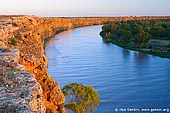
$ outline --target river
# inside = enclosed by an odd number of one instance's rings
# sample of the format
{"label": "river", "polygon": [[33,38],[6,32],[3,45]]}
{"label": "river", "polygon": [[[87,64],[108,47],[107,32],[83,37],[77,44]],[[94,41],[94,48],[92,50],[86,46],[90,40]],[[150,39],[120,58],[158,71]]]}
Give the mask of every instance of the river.
{"label": "river", "polygon": [[96,113],[113,113],[117,111],[126,111],[131,109],[132,111],[145,109],[145,108],[150,110],[156,108],[162,110],[161,113],[162,113],[164,109],[170,109],[170,59],[157,57],[155,56],[140,53],[125,49],[112,44],[108,44],[104,43],[99,35],[102,26],[98,25],[97,26],[93,26],[78,28],[71,30],[66,31],[58,34],[52,39],[48,42],[45,50],[48,61],[48,72],[60,85],[62,87],[66,84],[74,82],[81,83],[85,85],[91,85],[98,91],[101,102],[100,106],[97,107]]}

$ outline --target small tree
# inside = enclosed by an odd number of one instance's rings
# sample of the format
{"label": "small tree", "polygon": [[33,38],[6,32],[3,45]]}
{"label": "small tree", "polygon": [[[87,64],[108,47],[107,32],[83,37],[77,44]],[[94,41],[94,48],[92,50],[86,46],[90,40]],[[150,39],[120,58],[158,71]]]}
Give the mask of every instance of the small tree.
{"label": "small tree", "polygon": [[108,24],[106,24],[102,27],[102,31],[107,32],[111,32],[112,28],[112,26],[109,22]]}
{"label": "small tree", "polygon": [[151,38],[151,36],[148,32],[140,31],[136,36],[136,44],[137,42],[140,46],[143,42],[144,43],[148,42]]}
{"label": "small tree", "polygon": [[97,107],[100,103],[100,100],[98,96],[98,92],[94,90],[92,86],[83,86],[82,84],[72,83],[70,84],[68,84],[64,86],[62,90],[64,94],[67,98],[68,99],[68,103],[65,106],[66,108],[75,112],[76,113],[87,113],[89,109],[92,113],[93,112],[96,110],[96,105]]}
{"label": "small tree", "polygon": [[111,26],[111,32],[115,32],[116,31],[118,26],[117,25],[116,23],[112,23]]}

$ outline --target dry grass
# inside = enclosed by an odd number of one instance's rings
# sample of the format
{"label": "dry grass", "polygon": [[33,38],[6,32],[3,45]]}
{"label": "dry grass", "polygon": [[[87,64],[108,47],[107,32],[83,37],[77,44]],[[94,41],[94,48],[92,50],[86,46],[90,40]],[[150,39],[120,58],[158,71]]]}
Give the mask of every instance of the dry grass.
{"label": "dry grass", "polygon": [[166,46],[170,45],[170,41],[168,40],[161,40],[155,39],[151,39],[149,42],[149,43],[162,46]]}

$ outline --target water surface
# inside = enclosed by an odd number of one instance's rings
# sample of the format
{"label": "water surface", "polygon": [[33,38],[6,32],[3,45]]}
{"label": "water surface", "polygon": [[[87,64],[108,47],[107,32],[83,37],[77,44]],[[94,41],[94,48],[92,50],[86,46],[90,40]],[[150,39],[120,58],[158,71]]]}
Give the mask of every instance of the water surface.
{"label": "water surface", "polygon": [[104,43],[98,33],[101,31],[101,26],[92,26],[88,27],[78,28],[77,29],[66,31],[56,35],[55,38],[51,39],[48,43],[46,47],[46,55],[48,59],[48,71],[53,78],[60,83],[61,88],[66,84],[73,82],[81,83],[85,85],[91,85],[99,92],[99,96],[102,102],[99,107],[97,107],[96,113],[112,113],[116,112],[115,109],[122,110],[119,108],[133,108],[137,109],[148,108],[148,109],[155,108],[170,108],[170,59],[157,57],[128,50],[124,49],[112,44],[108,44]]}

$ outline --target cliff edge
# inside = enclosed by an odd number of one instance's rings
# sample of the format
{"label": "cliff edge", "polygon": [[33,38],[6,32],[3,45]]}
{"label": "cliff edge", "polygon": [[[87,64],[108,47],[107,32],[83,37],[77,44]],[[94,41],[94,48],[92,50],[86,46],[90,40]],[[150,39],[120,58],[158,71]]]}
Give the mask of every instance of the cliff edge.
{"label": "cliff edge", "polygon": [[[40,18],[32,16],[23,16],[19,17],[12,17],[8,18],[5,22],[1,23],[0,34],[0,46],[7,49],[11,47],[11,51],[15,50],[17,48],[18,52],[18,56],[16,61],[15,62],[23,66],[22,70],[25,70],[25,73],[18,73],[18,76],[24,76],[19,80],[26,84],[25,86],[24,83],[22,87],[21,82],[17,83],[16,88],[12,87],[13,91],[11,92],[15,92],[19,93],[23,92],[29,96],[22,98],[26,99],[30,99],[30,101],[24,102],[26,101],[22,99],[16,94],[9,95],[8,91],[4,92],[2,96],[6,99],[2,99],[1,98],[0,103],[6,103],[6,105],[2,104],[2,109],[8,105],[7,107],[14,105],[13,110],[19,110],[16,112],[21,112],[23,111],[27,113],[28,110],[31,112],[31,111],[35,111],[39,113],[44,112],[55,113],[60,112],[64,113],[65,111],[63,105],[65,99],[63,94],[60,88],[58,83],[54,81],[48,73],[47,70],[47,59],[46,59],[43,47],[43,38],[47,38],[55,34],[52,30],[48,30],[48,24],[46,24],[46,22],[44,18]],[[29,79],[27,78],[35,80],[34,82],[34,86],[30,86],[30,85],[26,83],[31,81],[27,80],[29,81],[24,81],[24,79]],[[41,101],[37,101],[37,104],[31,104],[34,99],[35,98],[40,98]],[[27,107],[28,109],[25,109],[26,111],[21,107],[15,107],[23,104],[28,106]],[[5,62],[10,62],[12,59],[11,60],[7,58],[5,60],[3,57],[2,63]],[[6,87],[6,84],[5,84],[1,86],[2,90],[4,91]],[[5,74],[1,68],[1,76],[3,75],[7,75],[6,72]],[[7,66],[2,67],[4,66],[0,66],[5,69],[7,73]],[[44,106],[42,109],[38,108],[39,105]],[[12,66],[13,70],[15,70],[16,66]],[[13,74],[12,72],[11,76],[15,76],[14,72]],[[16,98],[18,102],[18,104],[15,99],[11,98]],[[4,54],[3,50],[0,54]],[[6,100],[10,97],[11,97],[8,101]],[[27,93],[32,92],[30,95]],[[13,57],[12,55],[11,53],[11,57]],[[34,89],[31,87],[35,87]],[[17,103],[12,103],[15,102]],[[6,111],[9,112],[11,111]]]}
{"label": "cliff edge", "polygon": [[[65,99],[63,94],[58,83],[48,74],[47,69],[47,61],[44,50],[44,46],[47,40],[53,37],[57,33],[69,29],[85,26],[93,25],[97,25],[105,23],[109,21],[116,21],[139,20],[168,18],[166,17],[130,17],[108,18],[44,18],[33,16],[0,16],[0,68],[1,79],[0,92],[1,90],[0,97],[1,97],[0,102],[0,111],[3,109],[7,110],[10,108],[8,112],[10,112],[10,110],[20,112],[36,112],[59,113],[65,113],[64,104]],[[7,78],[10,74],[11,79]]]}
{"label": "cliff edge", "polygon": [[30,113],[34,112],[45,113],[46,109],[44,102],[43,91],[41,86],[34,77],[35,76],[31,74],[25,70],[23,65],[21,65],[18,63],[19,57],[19,53],[18,49],[0,48],[0,67],[1,73],[0,82],[0,112],[3,113]]}

